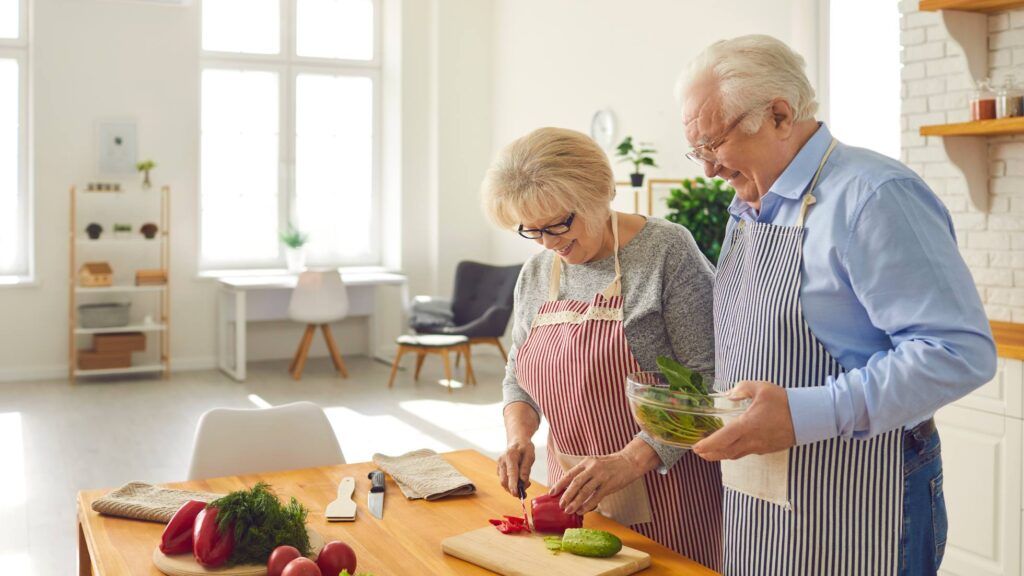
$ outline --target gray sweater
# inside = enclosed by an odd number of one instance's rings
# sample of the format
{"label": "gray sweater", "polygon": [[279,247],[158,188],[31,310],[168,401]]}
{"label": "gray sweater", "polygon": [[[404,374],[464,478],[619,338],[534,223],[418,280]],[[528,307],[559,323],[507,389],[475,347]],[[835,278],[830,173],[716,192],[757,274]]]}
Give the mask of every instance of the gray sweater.
{"label": "gray sweater", "polygon": [[[698,248],[690,233],[686,228],[659,218],[648,218],[643,228],[619,251],[624,301],[624,330],[630,350],[643,371],[657,370],[656,359],[660,356],[669,356],[711,379],[714,368],[713,296],[714,269]],[[525,402],[541,414],[539,406],[517,382],[515,361],[518,348],[526,341],[535,314],[547,298],[553,251],[546,250],[531,257],[523,267],[516,286],[512,343],[503,384],[504,403]],[[614,258],[610,256],[600,260],[577,265],[563,265],[559,298],[590,301],[597,292],[603,291],[614,278]],[[671,467],[683,454],[684,450],[658,443],[642,432],[641,437],[656,450],[666,468]]]}

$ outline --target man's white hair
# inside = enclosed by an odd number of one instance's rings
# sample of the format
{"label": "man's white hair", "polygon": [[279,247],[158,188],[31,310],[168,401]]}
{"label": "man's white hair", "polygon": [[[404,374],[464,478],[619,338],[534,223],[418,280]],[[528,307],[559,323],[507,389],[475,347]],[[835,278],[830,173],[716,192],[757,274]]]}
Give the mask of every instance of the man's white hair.
{"label": "man's white hair", "polygon": [[679,94],[683,99],[696,83],[707,82],[716,87],[721,99],[725,121],[730,122],[746,112],[750,114],[739,127],[750,135],[759,130],[765,115],[755,113],[758,106],[766,106],[775,99],[785,100],[794,110],[794,121],[813,119],[818,107],[814,91],[805,73],[805,59],[781,41],[768,35],[747,35],[716,42],[707,48],[693,60],[681,83]]}

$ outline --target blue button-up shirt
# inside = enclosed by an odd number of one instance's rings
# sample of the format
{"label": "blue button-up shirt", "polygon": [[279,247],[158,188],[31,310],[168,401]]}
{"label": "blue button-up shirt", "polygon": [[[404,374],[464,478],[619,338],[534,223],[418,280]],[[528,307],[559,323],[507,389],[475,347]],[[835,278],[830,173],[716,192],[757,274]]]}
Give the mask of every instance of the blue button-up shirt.
{"label": "blue button-up shirt", "polygon": [[[992,379],[997,360],[990,328],[969,270],[958,251],[951,218],[941,201],[916,174],[899,162],[865,149],[838,144],[826,163],[814,192],[817,201],[806,214],[800,294],[803,313],[812,332],[846,371],[818,386],[786,389],[798,445],[834,437],[865,437],[926,420],[939,408],[963,396]],[[721,257],[729,252],[733,230],[740,219],[782,225],[794,225],[805,193],[833,137],[823,123],[762,198],[760,211],[734,197]]]}

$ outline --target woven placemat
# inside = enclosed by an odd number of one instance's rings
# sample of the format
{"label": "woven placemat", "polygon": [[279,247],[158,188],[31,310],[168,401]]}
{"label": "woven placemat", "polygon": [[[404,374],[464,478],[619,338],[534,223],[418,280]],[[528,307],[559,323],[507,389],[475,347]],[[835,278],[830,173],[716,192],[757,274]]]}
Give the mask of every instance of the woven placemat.
{"label": "woven placemat", "polygon": [[163,488],[140,482],[131,482],[117,489],[96,500],[92,504],[93,510],[102,514],[162,523],[167,523],[181,506],[190,500],[210,502],[224,496],[220,494]]}

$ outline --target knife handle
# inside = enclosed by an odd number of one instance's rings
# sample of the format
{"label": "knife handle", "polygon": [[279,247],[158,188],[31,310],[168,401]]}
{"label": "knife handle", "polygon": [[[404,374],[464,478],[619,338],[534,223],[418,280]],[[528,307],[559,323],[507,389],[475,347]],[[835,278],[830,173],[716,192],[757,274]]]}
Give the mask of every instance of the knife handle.
{"label": "knife handle", "polygon": [[370,492],[372,493],[385,492],[385,478],[383,473],[379,471],[373,471],[368,474],[368,477],[371,481],[372,486]]}
{"label": "knife handle", "polygon": [[519,499],[525,499],[526,495],[525,489],[525,485],[524,480],[520,479],[517,484],[517,490]]}

